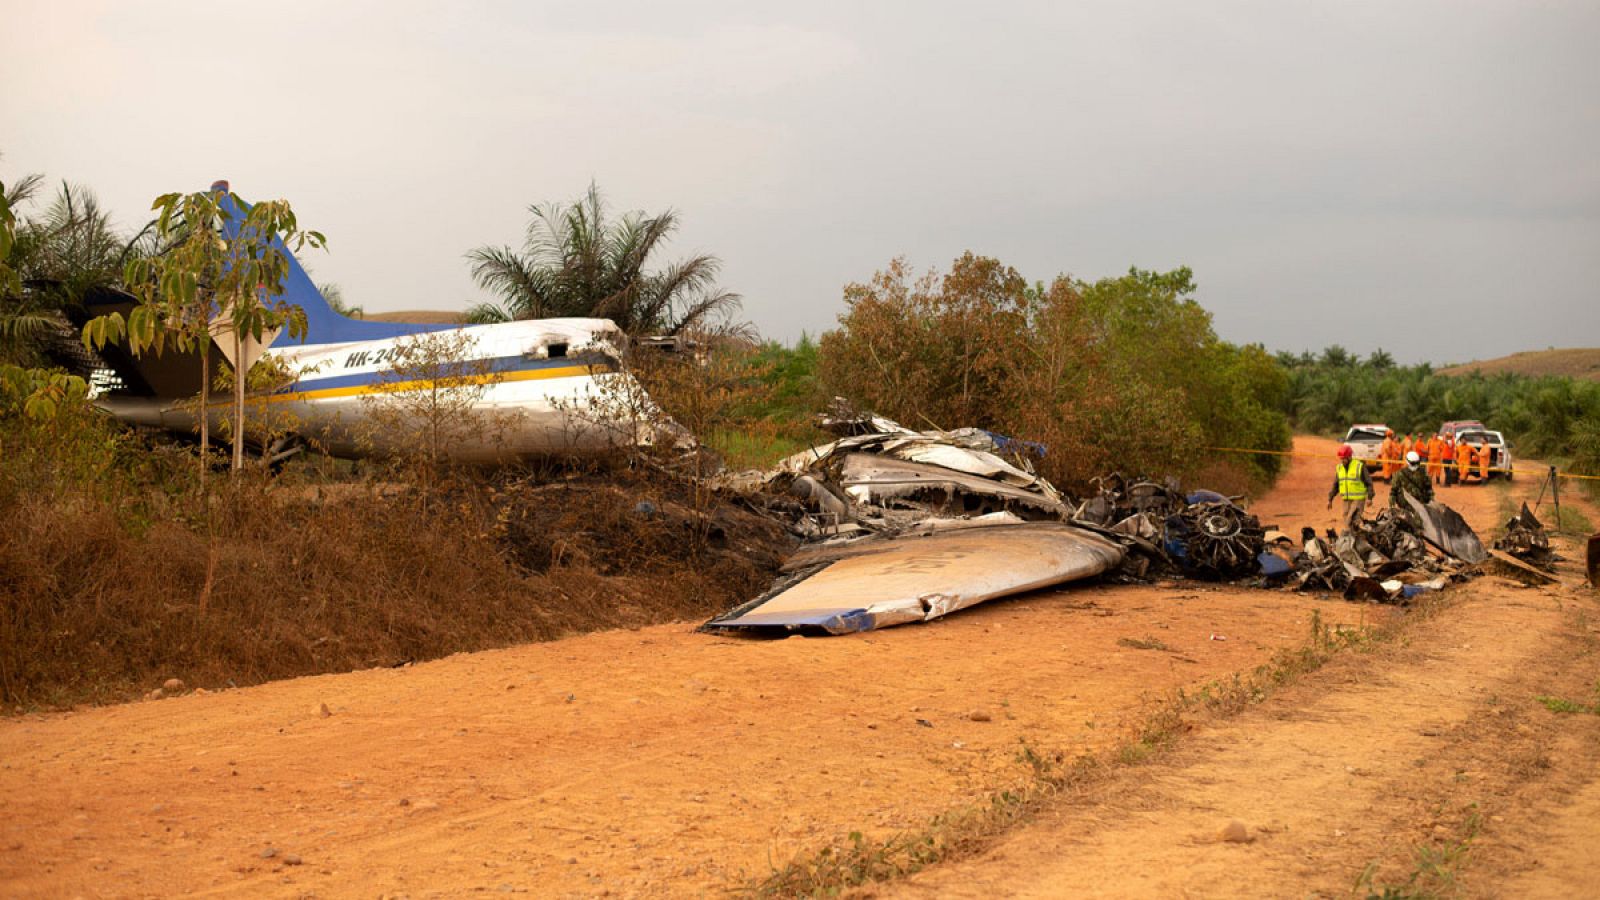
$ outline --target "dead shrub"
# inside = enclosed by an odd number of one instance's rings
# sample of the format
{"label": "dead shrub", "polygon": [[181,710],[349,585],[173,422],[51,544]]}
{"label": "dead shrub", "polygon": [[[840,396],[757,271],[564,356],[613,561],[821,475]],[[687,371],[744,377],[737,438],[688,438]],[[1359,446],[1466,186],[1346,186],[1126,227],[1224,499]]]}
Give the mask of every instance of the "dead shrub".
{"label": "dead shrub", "polygon": [[[773,575],[786,535],[768,520],[715,501],[699,512],[685,485],[636,473],[592,473],[549,484],[526,477],[487,482],[459,475],[431,485],[432,502],[423,503],[416,485],[351,481],[328,486],[258,473],[213,481],[210,494],[136,466],[88,466],[107,477],[91,484],[69,473],[46,481],[11,464],[43,456],[10,434],[0,447],[0,552],[0,698],[9,710],[127,699],[174,675],[193,686],[218,687],[406,662],[589,631],[703,618],[754,595]],[[703,535],[691,553],[686,533]]]}

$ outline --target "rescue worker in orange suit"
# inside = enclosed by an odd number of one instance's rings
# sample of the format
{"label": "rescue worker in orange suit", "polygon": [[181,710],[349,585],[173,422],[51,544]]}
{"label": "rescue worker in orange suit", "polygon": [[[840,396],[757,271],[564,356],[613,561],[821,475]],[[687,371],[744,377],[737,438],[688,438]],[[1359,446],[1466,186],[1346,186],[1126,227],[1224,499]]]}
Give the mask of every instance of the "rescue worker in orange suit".
{"label": "rescue worker in orange suit", "polygon": [[1460,484],[1465,484],[1472,471],[1473,455],[1472,446],[1465,442],[1459,442],[1456,449],[1458,479]]}
{"label": "rescue worker in orange suit", "polygon": [[1428,463],[1427,468],[1430,479],[1436,483],[1442,483],[1443,477],[1443,440],[1436,435],[1429,438],[1427,442],[1427,457]]}
{"label": "rescue worker in orange suit", "polygon": [[1490,448],[1487,443],[1478,446],[1475,455],[1478,465],[1478,470],[1479,476],[1482,481],[1487,482],[1490,476],[1492,453]]}
{"label": "rescue worker in orange suit", "polygon": [[1373,486],[1370,473],[1360,459],[1353,459],[1353,450],[1347,443],[1339,448],[1337,455],[1336,477],[1327,499],[1327,508],[1331,509],[1335,496],[1343,500],[1342,519],[1348,529],[1353,529],[1360,521],[1369,499],[1373,494]]}
{"label": "rescue worker in orange suit", "polygon": [[1444,482],[1446,486],[1456,484],[1458,475],[1455,465],[1456,455],[1456,448],[1453,436],[1447,436],[1442,441],[1443,446],[1442,455],[1442,464],[1444,472]]}
{"label": "rescue worker in orange suit", "polygon": [[1388,479],[1392,477],[1398,465],[1395,461],[1401,457],[1399,443],[1395,438],[1393,429],[1386,429],[1386,435],[1380,449],[1378,464],[1381,465],[1382,477]]}

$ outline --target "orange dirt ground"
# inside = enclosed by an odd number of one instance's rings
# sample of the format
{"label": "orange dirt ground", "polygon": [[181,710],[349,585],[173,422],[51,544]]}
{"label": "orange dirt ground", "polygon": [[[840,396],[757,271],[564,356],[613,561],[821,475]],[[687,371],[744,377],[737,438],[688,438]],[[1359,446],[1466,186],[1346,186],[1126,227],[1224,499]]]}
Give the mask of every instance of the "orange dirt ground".
{"label": "orange dirt ground", "polygon": [[[745,886],[791,858],[856,829],[872,834],[922,827],[933,814],[979,800],[1019,774],[1018,743],[1072,753],[1112,746],[1167,692],[1245,670],[1306,639],[1313,609],[1329,624],[1377,623],[1391,611],[1312,596],[1183,582],[1161,587],[1084,585],[984,605],[937,622],[848,637],[755,641],[694,634],[694,623],[606,633],[389,669],[298,679],[258,687],[0,722],[0,895],[18,896],[223,894],[241,896],[449,896],[487,890],[554,895],[696,895]],[[1216,896],[1345,893],[1370,860],[1397,877],[1405,866],[1388,858],[1452,823],[1431,808],[1509,767],[1532,773],[1484,793],[1482,845],[1461,877],[1525,878],[1523,894],[1561,895],[1569,877],[1591,877],[1600,739],[1599,716],[1558,716],[1531,702],[1529,691],[1575,694],[1595,682],[1593,594],[1566,587],[1526,589],[1491,576],[1457,591],[1466,595],[1385,658],[1352,653],[1237,719],[1197,730],[1165,758],[1127,771],[1125,786],[1090,803],[1064,799],[978,856],[936,867],[881,893]],[[1331,463],[1297,458],[1281,484],[1252,508],[1288,532],[1335,522],[1324,506]],[[1499,516],[1500,489],[1466,486],[1443,494],[1487,536]],[[1255,843],[1216,845],[1207,835],[1232,817],[1248,822]],[[1117,642],[1151,637],[1170,650],[1140,650]],[[1331,455],[1332,442],[1301,438],[1299,449]]]}

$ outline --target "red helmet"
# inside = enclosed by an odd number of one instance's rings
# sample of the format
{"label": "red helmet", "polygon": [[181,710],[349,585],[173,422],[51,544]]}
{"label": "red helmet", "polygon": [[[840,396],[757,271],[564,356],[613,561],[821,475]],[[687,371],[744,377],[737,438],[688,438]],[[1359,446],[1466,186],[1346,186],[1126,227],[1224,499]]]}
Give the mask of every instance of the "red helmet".
{"label": "red helmet", "polygon": [[1342,460],[1347,460],[1353,457],[1353,449],[1347,444],[1343,444],[1339,449],[1337,453],[1338,458]]}

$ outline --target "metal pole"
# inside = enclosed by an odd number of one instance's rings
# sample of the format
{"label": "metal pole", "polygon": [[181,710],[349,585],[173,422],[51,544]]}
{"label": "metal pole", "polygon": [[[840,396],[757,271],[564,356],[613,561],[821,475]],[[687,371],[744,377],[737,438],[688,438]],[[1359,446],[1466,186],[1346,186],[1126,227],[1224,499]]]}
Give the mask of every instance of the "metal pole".
{"label": "metal pole", "polygon": [[1555,527],[1553,531],[1560,532],[1562,528],[1559,494],[1559,480],[1556,467],[1552,464],[1549,469],[1549,475],[1555,511]]}

